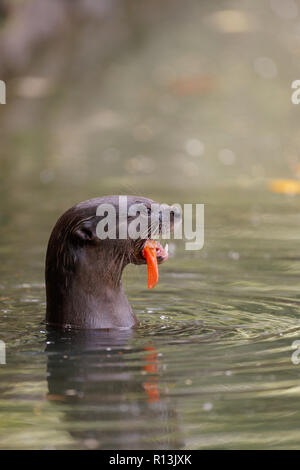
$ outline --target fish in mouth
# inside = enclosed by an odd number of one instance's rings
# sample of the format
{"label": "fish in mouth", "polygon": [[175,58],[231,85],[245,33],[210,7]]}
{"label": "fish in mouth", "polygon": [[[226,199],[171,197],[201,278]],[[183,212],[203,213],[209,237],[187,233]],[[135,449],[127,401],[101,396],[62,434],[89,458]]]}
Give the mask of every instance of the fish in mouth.
{"label": "fish in mouth", "polygon": [[158,265],[164,262],[168,259],[168,244],[166,244],[164,248],[159,242],[149,239],[146,242],[142,251],[142,255],[145,259],[147,264],[148,274],[148,288],[151,289],[155,287],[157,283],[159,278]]}
{"label": "fish in mouth", "polygon": [[[159,274],[158,265],[163,263],[168,260],[169,255],[168,246],[167,242],[163,248],[161,242],[150,237],[153,235],[149,229],[148,238],[146,239],[139,239],[135,247],[135,255],[133,260],[134,264],[147,264],[148,278],[148,288],[152,289],[158,284]],[[166,223],[163,227],[161,220],[157,228],[154,232],[155,234],[155,238],[162,236],[166,227]],[[171,234],[174,229],[174,216],[171,210],[170,219],[167,223]]]}
{"label": "fish in mouth", "polygon": [[147,264],[148,274],[148,288],[153,289],[158,282],[159,276],[158,265],[163,263],[168,260],[169,255],[167,242],[164,248],[159,241],[149,238],[147,239],[142,239],[138,240],[135,246],[134,254],[131,260],[132,263],[138,265]]}

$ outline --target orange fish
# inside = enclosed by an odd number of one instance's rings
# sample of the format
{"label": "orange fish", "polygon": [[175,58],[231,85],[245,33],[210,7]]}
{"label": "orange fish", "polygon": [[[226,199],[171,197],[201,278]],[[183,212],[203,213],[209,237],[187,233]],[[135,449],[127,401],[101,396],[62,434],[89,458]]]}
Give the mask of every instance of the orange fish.
{"label": "orange fish", "polygon": [[158,262],[160,263],[164,261],[168,258],[168,251],[167,244],[165,250],[160,243],[153,240],[147,240],[144,247],[143,251],[143,255],[146,259],[148,271],[148,288],[150,289],[154,288],[157,283],[159,278],[158,267]]}

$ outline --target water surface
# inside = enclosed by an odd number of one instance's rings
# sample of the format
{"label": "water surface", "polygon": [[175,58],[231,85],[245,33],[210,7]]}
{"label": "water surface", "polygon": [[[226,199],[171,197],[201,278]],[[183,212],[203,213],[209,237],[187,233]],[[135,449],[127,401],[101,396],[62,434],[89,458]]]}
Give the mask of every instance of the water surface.
{"label": "water surface", "polygon": [[125,274],[125,288],[141,324],[136,330],[117,332],[78,332],[48,330],[44,323],[45,299],[43,276],[44,245],[36,242],[38,225],[31,229],[32,217],[27,232],[35,237],[32,241],[25,238],[23,230],[11,238],[8,226],[2,238],[1,291],[1,339],[7,343],[7,364],[0,367],[1,448],[162,448],[264,448],[297,447],[299,438],[299,413],[298,409],[300,368],[291,362],[292,342],[300,337],[298,280],[300,267],[297,236],[299,221],[297,200],[270,194],[260,203],[262,195],[241,192],[239,200],[226,202],[226,192],[213,196],[206,206],[206,246],[201,252],[186,252],[182,241],[171,244],[171,257],[160,269],[160,281],[155,291],[146,290],[146,267],[129,266]]}

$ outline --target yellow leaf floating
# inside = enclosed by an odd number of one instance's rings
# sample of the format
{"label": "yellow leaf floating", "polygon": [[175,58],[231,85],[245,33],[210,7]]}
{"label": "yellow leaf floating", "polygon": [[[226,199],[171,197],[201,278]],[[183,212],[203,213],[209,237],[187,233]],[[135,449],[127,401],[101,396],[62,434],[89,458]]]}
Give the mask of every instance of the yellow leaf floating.
{"label": "yellow leaf floating", "polygon": [[274,179],[269,182],[269,190],[275,193],[287,194],[291,195],[300,194],[300,181],[291,179]]}

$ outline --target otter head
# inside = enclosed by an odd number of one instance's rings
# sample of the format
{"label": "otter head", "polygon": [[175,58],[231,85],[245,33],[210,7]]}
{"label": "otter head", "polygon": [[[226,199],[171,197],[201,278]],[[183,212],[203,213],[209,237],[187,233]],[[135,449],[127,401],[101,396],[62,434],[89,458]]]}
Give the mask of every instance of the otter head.
{"label": "otter head", "polygon": [[[53,230],[49,240],[46,258],[46,282],[47,310],[46,319],[49,324],[67,327],[82,328],[123,328],[133,327],[137,321],[122,288],[121,278],[124,267],[129,263],[138,264],[145,264],[145,246],[151,235],[151,206],[155,202],[146,198],[127,196],[126,229],[125,237],[120,237],[120,233],[124,228],[124,217],[120,213],[120,196],[108,196],[88,200],[78,204],[66,211],[58,220]],[[106,214],[99,215],[98,208],[109,205],[114,208],[116,225],[115,236],[108,235],[99,237],[99,222],[103,221]],[[130,236],[130,224],[137,216],[131,214],[130,207],[137,204],[142,204],[146,209],[145,216],[147,220],[143,232],[134,237]],[[157,241],[155,247],[157,262],[162,263],[167,259],[168,254]],[[176,211],[171,208],[170,215],[170,224],[172,230]],[[160,234],[163,228],[161,212],[157,229]]]}

